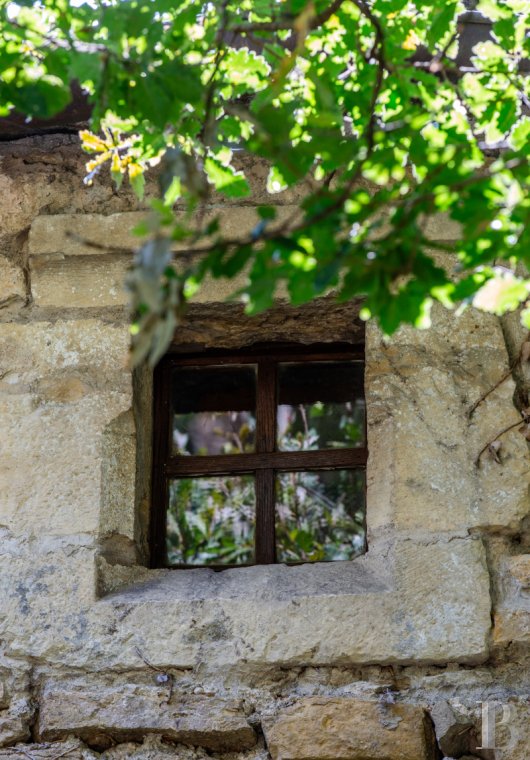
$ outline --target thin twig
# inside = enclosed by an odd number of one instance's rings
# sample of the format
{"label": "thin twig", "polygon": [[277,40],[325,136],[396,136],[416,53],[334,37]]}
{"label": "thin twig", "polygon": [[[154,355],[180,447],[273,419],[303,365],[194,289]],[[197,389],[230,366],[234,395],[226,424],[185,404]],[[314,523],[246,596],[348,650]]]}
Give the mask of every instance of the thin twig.
{"label": "thin twig", "polygon": [[141,651],[138,646],[135,646],[135,650],[137,654],[140,658],[148,667],[164,676],[166,681],[168,685],[168,696],[164,703],[169,704],[171,701],[173,696],[174,684],[174,680],[172,675],[163,669],[158,667],[154,665],[145,657]]}
{"label": "thin twig", "polygon": [[135,650],[137,654],[140,658],[147,666],[156,671],[165,674],[163,675],[167,675],[165,671],[162,669],[154,665],[145,657],[141,651],[138,646],[135,646]]}
{"label": "thin twig", "polygon": [[478,467],[480,466],[480,461],[481,457],[488,448],[497,440],[506,433],[525,422],[523,417],[522,419],[508,426],[498,433],[493,439],[489,440],[481,450],[476,458],[475,462],[475,466]]}
{"label": "thin twig", "polygon": [[468,417],[470,420],[475,411],[481,403],[485,401],[488,396],[493,392],[512,375],[514,370],[521,361],[524,344],[530,339],[530,332],[521,345],[518,356],[511,364],[507,372],[486,392],[472,405],[468,412]]}
{"label": "thin twig", "polygon": [[86,247],[103,252],[107,253],[124,254],[129,253],[134,250],[134,247],[128,248],[118,247],[120,246],[105,245],[89,240],[78,234],[66,230],[65,235],[66,238],[81,244]]}
{"label": "thin twig", "polygon": [[52,760],[59,760],[59,758],[63,757],[77,749],[79,748],[75,746],[73,746],[69,748],[58,754],[53,756],[54,757],[50,759]]}
{"label": "thin twig", "polygon": [[468,411],[468,417],[470,420],[475,411],[481,403],[483,403],[486,399],[492,393],[511,376],[516,366],[519,361],[520,357],[516,361],[511,364],[507,372],[487,391],[474,403]]}

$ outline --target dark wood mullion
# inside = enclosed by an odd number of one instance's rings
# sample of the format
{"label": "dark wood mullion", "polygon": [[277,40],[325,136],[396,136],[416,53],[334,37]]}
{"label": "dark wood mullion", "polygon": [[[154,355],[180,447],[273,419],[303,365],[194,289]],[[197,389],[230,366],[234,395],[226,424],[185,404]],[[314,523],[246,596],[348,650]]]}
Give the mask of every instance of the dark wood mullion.
{"label": "dark wood mullion", "polygon": [[246,474],[256,471],[271,469],[282,471],[302,471],[363,468],[366,466],[367,454],[366,448],[356,448],[354,449],[335,449],[304,451],[202,456],[183,456],[170,458],[167,465],[167,473],[169,477],[198,477],[202,475],[217,474]]}
{"label": "dark wood mullion", "polygon": [[153,457],[152,484],[152,503],[150,528],[151,540],[150,544],[151,550],[150,562],[152,567],[158,567],[165,566],[167,561],[166,540],[168,503],[169,499],[169,487],[167,465],[170,455],[171,433],[171,363],[166,360],[162,360],[155,370],[153,380],[154,404]]}
{"label": "dark wood mullion", "polygon": [[[277,364],[269,359],[260,358],[258,362],[257,394],[256,399],[256,457],[263,461],[263,457],[274,453],[276,446],[277,372]],[[275,484],[274,471],[270,466],[266,468],[256,468],[255,483],[256,513],[255,538],[255,563],[260,564],[270,564],[276,562],[275,531]]]}
{"label": "dark wood mullion", "polygon": [[274,453],[276,446],[276,417],[277,395],[277,368],[274,362],[260,359],[258,363],[257,395],[256,400],[256,454]]}
{"label": "dark wood mullion", "polygon": [[273,469],[266,469],[256,472],[255,481],[256,509],[255,542],[255,564],[271,564],[276,562],[275,519],[275,475]]}

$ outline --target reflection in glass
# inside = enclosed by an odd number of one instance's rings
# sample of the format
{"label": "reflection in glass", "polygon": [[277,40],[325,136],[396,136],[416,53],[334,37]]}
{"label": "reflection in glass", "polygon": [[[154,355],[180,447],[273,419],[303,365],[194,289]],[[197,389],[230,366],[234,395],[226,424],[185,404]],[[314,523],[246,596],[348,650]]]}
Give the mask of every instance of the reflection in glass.
{"label": "reflection in glass", "polygon": [[175,370],[172,379],[173,413],[173,453],[181,455],[212,455],[254,452],[256,389],[256,372],[254,366],[229,365],[209,367],[182,367]]}
{"label": "reflection in glass", "polygon": [[188,478],[171,481],[169,488],[169,505],[167,519],[167,547],[168,563],[172,565],[181,564],[197,565],[220,564],[239,564],[252,563],[254,558],[255,494],[253,477],[249,476]]}
{"label": "reflection in glass", "polygon": [[278,450],[289,451],[334,448],[351,448],[365,445],[365,406],[363,396],[363,366],[361,362],[351,361],[347,362],[323,362],[308,364],[283,364],[279,369]]}
{"label": "reflection in glass", "polygon": [[298,472],[282,473],[277,476],[276,495],[276,541],[278,562],[349,560],[363,552],[365,541],[365,499],[364,472],[357,470],[334,470],[321,472]]}

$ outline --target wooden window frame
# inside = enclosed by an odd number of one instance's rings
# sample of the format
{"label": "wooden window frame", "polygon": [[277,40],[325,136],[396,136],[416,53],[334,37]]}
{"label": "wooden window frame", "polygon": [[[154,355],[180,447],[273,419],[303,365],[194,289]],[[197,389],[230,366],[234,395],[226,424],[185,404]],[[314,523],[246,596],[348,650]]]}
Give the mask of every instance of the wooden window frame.
{"label": "wooden window frame", "polygon": [[[276,563],[275,518],[275,472],[320,471],[340,469],[365,469],[368,455],[366,444],[366,415],[365,426],[364,447],[299,451],[276,451],[278,370],[280,364],[355,360],[364,362],[364,345],[341,343],[303,345],[299,344],[259,344],[246,349],[206,350],[199,352],[180,352],[175,347],[158,363],[154,373],[153,396],[153,454],[151,526],[151,566],[157,568],[164,567],[194,569],[201,565],[168,565],[166,545],[167,519],[170,479],[219,475],[234,476],[252,474],[255,478],[256,512],[254,565]],[[256,397],[256,427],[255,452],[250,453],[207,455],[172,455],[171,375],[175,367],[221,366],[230,364],[251,364],[257,366]],[[213,565],[205,565],[212,569],[227,569],[230,565]]]}

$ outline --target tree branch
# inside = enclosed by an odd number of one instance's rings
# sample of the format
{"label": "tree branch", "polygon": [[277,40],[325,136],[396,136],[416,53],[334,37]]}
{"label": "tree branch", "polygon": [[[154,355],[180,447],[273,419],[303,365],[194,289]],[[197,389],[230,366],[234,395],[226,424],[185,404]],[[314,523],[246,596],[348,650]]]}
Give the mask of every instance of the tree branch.
{"label": "tree branch", "polygon": [[[235,34],[243,34],[255,32],[274,32],[292,30],[299,15],[289,14],[281,15],[277,20],[266,22],[261,22],[235,25],[228,30]],[[315,16],[309,24],[309,29],[313,30],[318,28],[326,23],[330,17],[338,11],[345,0],[334,0],[328,8]]]}

